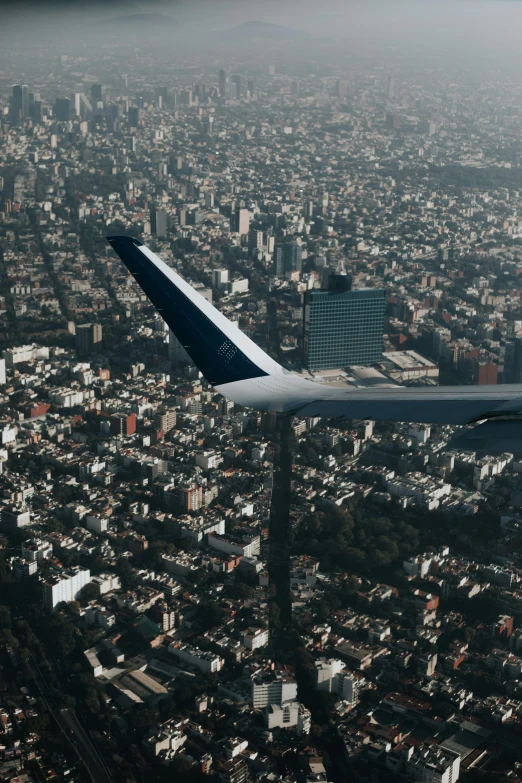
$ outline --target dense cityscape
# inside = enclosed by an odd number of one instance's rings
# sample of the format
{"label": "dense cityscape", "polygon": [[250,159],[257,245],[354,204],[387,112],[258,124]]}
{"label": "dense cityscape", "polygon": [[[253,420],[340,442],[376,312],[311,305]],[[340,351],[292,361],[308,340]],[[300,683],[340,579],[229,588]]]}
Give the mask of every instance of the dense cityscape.
{"label": "dense cityscape", "polygon": [[[0,781],[204,781],[219,783],[328,783],[406,780],[440,783],[522,779],[522,457],[514,453],[466,452],[457,441],[460,429],[444,425],[288,418],[235,406],[209,385],[105,240],[108,235],[136,236],[283,366],[327,384],[367,387],[522,383],[522,92],[519,79],[485,69],[469,73],[456,61],[413,61],[391,50],[375,58],[302,35],[296,30],[257,22],[237,26],[217,51],[186,53],[115,43],[94,49],[42,44],[0,60]],[[234,56],[234,39],[253,54]]]}

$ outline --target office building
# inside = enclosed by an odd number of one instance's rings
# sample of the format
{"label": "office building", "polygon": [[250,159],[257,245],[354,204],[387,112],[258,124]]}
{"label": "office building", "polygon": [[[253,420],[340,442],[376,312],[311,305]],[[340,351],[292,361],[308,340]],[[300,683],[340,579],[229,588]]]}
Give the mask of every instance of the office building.
{"label": "office building", "polygon": [[54,105],[54,114],[57,120],[61,122],[65,122],[69,120],[71,115],[71,101],[67,98],[57,98]]}
{"label": "office building", "polygon": [[96,105],[97,103],[102,101],[102,85],[96,83],[91,85],[91,97],[92,103]]}
{"label": "office building", "polygon": [[4,358],[0,359],[0,385],[2,385],[6,383],[6,361]]}
{"label": "office building", "polygon": [[284,271],[287,272],[295,271],[302,272],[302,247],[297,241],[292,241],[284,245]]}
{"label": "office building", "polygon": [[504,373],[504,382],[507,383],[512,384],[522,383],[522,338],[518,338],[507,343],[505,350]]}
{"label": "office building", "polygon": [[84,357],[96,352],[101,348],[102,342],[102,325],[97,323],[90,324],[76,325],[76,349],[78,356]]}
{"label": "office building", "polygon": [[236,99],[240,99],[241,95],[241,77],[238,75],[233,75],[231,78],[231,87],[232,97]]}
{"label": "office building", "polygon": [[284,245],[279,244],[274,247],[273,258],[273,274],[278,277],[283,277],[285,272],[284,265]]}
{"label": "office building", "polygon": [[137,127],[139,122],[139,107],[130,107],[128,111],[128,115],[129,125],[132,127]]}
{"label": "office building", "polygon": [[227,93],[227,75],[225,70],[221,69],[218,75],[218,83],[219,93],[220,97],[226,97]]}
{"label": "office building", "polygon": [[263,252],[264,244],[263,230],[253,229],[253,228],[249,230],[248,237],[248,249],[250,257],[257,257]]}
{"label": "office building", "polygon": [[305,296],[304,313],[304,359],[308,371],[316,371],[341,368],[349,366],[367,366],[379,360],[382,355],[385,307],[385,289],[351,289],[350,277],[335,274],[331,279],[330,290],[324,291],[308,291]]}
{"label": "office building", "polygon": [[42,581],[42,597],[44,605],[53,610],[60,602],[69,602],[77,599],[82,588],[91,581],[90,570],[79,566],[75,566],[48,577]]}
{"label": "office building", "polygon": [[43,115],[42,102],[39,100],[34,100],[30,105],[30,116],[34,123],[39,123],[43,120]]}
{"label": "office building", "polygon": [[167,233],[167,212],[162,209],[151,210],[150,216],[151,226],[151,232],[154,236],[159,237],[166,237]]}
{"label": "office building", "polygon": [[12,123],[17,124],[23,119],[27,117],[29,112],[29,102],[28,85],[14,85],[12,89],[11,110],[12,108]]}

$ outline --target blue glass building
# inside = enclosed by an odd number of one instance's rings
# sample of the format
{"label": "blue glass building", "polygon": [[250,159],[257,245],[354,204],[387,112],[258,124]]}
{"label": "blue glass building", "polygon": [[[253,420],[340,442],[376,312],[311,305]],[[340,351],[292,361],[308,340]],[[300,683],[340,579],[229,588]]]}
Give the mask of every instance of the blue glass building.
{"label": "blue glass building", "polygon": [[331,369],[339,369],[353,365],[360,366],[371,365],[380,359],[382,355],[386,294],[384,289],[366,288],[350,290],[310,291],[306,293],[304,311],[304,351],[305,365],[310,372]]}

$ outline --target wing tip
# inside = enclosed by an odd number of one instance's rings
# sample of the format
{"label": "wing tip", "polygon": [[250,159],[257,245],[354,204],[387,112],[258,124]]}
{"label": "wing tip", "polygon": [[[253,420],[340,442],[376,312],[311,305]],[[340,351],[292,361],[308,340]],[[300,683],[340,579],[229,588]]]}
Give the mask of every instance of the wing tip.
{"label": "wing tip", "polygon": [[134,237],[123,235],[111,235],[105,237],[111,246],[116,245],[120,247],[131,246],[141,247],[144,246],[144,243]]}

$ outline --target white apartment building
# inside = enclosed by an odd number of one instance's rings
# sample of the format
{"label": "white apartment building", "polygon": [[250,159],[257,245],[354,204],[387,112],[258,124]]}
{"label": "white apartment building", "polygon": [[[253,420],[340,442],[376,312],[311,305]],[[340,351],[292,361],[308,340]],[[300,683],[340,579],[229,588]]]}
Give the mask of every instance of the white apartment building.
{"label": "white apartment building", "polygon": [[268,629],[254,628],[249,628],[243,635],[243,644],[250,650],[254,651],[267,645],[269,640],[269,633]]}
{"label": "white apartment building", "polygon": [[303,705],[295,701],[291,702],[287,702],[281,705],[269,705],[265,711],[265,718],[268,730],[279,728],[288,729],[295,728],[298,734],[309,734],[311,727],[311,714]]}
{"label": "white apartment building", "polygon": [[61,407],[68,408],[81,404],[84,400],[84,392],[78,390],[64,389],[60,389],[49,394],[49,400],[53,403]]}
{"label": "white apartment building", "polygon": [[204,673],[217,673],[222,669],[225,663],[223,659],[211,652],[203,651],[196,647],[192,647],[188,645],[181,645],[177,642],[173,642],[168,647],[168,651],[189,664],[197,668]]}
{"label": "white apartment building", "polygon": [[108,519],[103,517],[99,517],[92,515],[87,515],[85,519],[87,528],[96,534],[100,535],[107,532],[108,528]]}
{"label": "white apartment building", "polygon": [[253,557],[259,553],[260,549],[260,543],[259,536],[253,537],[251,541],[245,543],[239,542],[235,542],[212,533],[208,538],[209,545],[215,549],[230,554],[234,554],[243,557]]}
{"label": "white apartment building", "polygon": [[262,709],[271,705],[282,705],[284,702],[295,701],[297,696],[297,683],[288,676],[281,672],[261,672],[263,673],[254,674],[251,679],[251,702],[254,709]]}
{"label": "white apartment building", "polygon": [[332,692],[332,680],[341,673],[345,667],[345,664],[339,659],[329,659],[321,658],[315,662],[315,678],[316,690],[327,692]]}
{"label": "white apartment building", "polygon": [[21,550],[21,554],[22,558],[30,562],[35,562],[39,563],[44,560],[52,557],[53,548],[51,544],[45,541],[38,539],[29,539],[22,543]]}
{"label": "white apartment building", "polygon": [[228,289],[230,294],[244,293],[248,292],[249,288],[249,282],[248,278],[240,278],[230,282],[228,285]]}
{"label": "white apartment building", "polygon": [[457,753],[444,749],[439,746],[423,746],[412,751],[406,763],[406,770],[407,774],[420,783],[454,783],[458,780],[460,772],[460,757]]}
{"label": "white apartment building", "polygon": [[195,460],[197,465],[205,470],[209,470],[213,469],[217,467],[223,462],[223,458],[221,454],[215,451],[211,450],[212,451],[205,451],[197,453]]}
{"label": "white apartment building", "polygon": [[353,673],[345,671],[345,665],[340,659],[326,659],[322,658],[315,662],[315,675],[316,689],[320,691],[332,693],[338,695],[341,700],[346,701],[353,705],[357,703],[361,685],[365,682],[363,678],[358,677]]}
{"label": "white apartment building", "polygon": [[30,345],[24,345],[4,350],[2,355],[7,368],[11,368],[16,364],[23,362],[27,362],[34,361],[38,359],[49,359],[49,348],[38,346],[35,344]]}
{"label": "white apartment building", "polygon": [[116,621],[116,616],[103,607],[95,606],[90,606],[85,609],[84,618],[86,625],[100,627],[107,630],[115,625]]}
{"label": "white apartment building", "polygon": [[42,581],[43,602],[48,608],[54,609],[59,603],[76,600],[83,587],[91,581],[90,570],[78,566],[73,567],[48,577]]}
{"label": "white apartment building", "polygon": [[117,575],[110,572],[105,572],[93,577],[91,581],[98,587],[100,595],[102,595],[115,590],[119,590],[121,587],[120,579]]}

